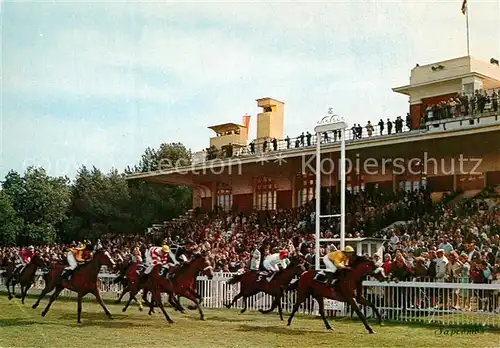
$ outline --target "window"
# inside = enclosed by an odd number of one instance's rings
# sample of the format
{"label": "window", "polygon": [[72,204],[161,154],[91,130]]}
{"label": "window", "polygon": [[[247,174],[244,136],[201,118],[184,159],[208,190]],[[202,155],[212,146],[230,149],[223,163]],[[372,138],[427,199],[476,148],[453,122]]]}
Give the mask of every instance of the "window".
{"label": "window", "polygon": [[257,210],[276,210],[276,199],[277,195],[276,186],[272,179],[265,177],[259,177],[255,180],[254,203],[254,208]]}
{"label": "window", "polygon": [[219,183],[217,187],[217,206],[222,207],[223,211],[227,211],[231,210],[233,203],[232,190],[230,186],[226,184],[220,183]]}
{"label": "window", "polygon": [[297,201],[299,205],[303,205],[311,201],[315,196],[315,175],[311,173],[304,174],[299,174],[297,177],[298,186],[297,184]]}

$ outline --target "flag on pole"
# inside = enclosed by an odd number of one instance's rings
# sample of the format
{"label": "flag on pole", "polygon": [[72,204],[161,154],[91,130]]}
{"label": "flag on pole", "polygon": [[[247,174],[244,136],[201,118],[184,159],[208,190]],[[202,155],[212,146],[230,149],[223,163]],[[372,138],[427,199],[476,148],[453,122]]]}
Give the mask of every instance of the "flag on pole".
{"label": "flag on pole", "polygon": [[461,6],[461,11],[465,16],[467,12],[467,0],[463,0],[462,7]]}

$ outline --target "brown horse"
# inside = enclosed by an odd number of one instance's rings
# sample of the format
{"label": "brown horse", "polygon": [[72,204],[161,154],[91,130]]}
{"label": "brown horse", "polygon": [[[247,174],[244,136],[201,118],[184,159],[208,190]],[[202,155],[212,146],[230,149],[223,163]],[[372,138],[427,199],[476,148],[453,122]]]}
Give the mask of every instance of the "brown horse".
{"label": "brown horse", "polygon": [[307,271],[305,267],[302,263],[292,263],[285,269],[277,272],[270,281],[263,279],[258,281],[261,272],[255,271],[246,272],[236,276],[229,280],[228,284],[235,284],[239,282],[241,283],[241,291],[233,298],[232,302],[226,305],[227,308],[231,308],[235,304],[237,300],[243,297],[244,303],[244,307],[241,311],[243,314],[247,308],[247,299],[261,292],[268,294],[274,297],[274,300],[270,309],[266,310],[260,310],[261,313],[266,314],[273,312],[277,306],[281,320],[283,320],[281,299],[288,286],[294,277],[299,276]]}
{"label": "brown horse", "polygon": [[350,269],[340,270],[335,283],[333,286],[325,284],[314,279],[318,271],[309,271],[303,274],[297,283],[298,296],[292,312],[288,320],[288,326],[290,326],[294,316],[300,306],[310,294],[318,303],[319,311],[325,325],[328,330],[333,330],[325,317],[324,310],[324,298],[348,303],[362,321],[369,333],[374,333],[373,329],[369,326],[363,314],[356,303],[355,298],[363,305],[371,307],[374,311],[381,322],[381,318],[380,314],[373,304],[362,296],[357,295],[356,290],[360,288],[360,284],[367,276],[371,275],[375,276],[378,280],[385,280],[385,276],[379,270],[375,265],[374,261],[366,257],[356,256],[352,260]]}
{"label": "brown horse", "polygon": [[[199,274],[208,276],[210,280],[213,276],[213,269],[208,258],[203,254],[196,254],[191,261],[185,263],[176,270],[172,277],[165,278],[161,276],[159,272],[161,265],[155,266],[147,278],[146,284],[143,288],[143,299],[146,303],[146,295],[150,290],[152,294],[152,299],[161,310],[169,323],[173,323],[163,307],[161,297],[161,293],[165,292],[169,294],[169,300],[174,298],[176,294],[191,300],[195,305],[199,312],[200,316],[200,320],[204,320],[204,315],[201,309],[197,293],[189,286]],[[153,305],[151,301],[150,306],[150,314],[153,309]]]}
{"label": "brown horse", "polygon": [[[15,295],[15,288],[16,284],[20,284],[21,290],[21,301],[23,304],[28,291],[31,287],[33,285],[37,269],[45,266],[45,263],[41,257],[37,254],[35,254],[30,262],[25,266],[18,271],[14,272],[12,268],[8,271],[7,276],[6,285],[8,292],[8,297],[10,301]],[[12,294],[11,294],[9,286],[11,283],[12,287]]]}
{"label": "brown horse", "polygon": [[125,294],[130,293],[129,297],[130,301],[128,301],[126,307],[121,311],[125,312],[126,311],[131,300],[135,300],[138,304],[139,310],[142,311],[143,309],[142,302],[135,297],[139,291],[141,287],[142,282],[141,281],[142,279],[138,272],[139,272],[141,267],[143,267],[142,263],[136,262],[123,265],[120,276],[113,281],[116,283],[121,282],[124,287],[121,294],[116,301],[116,305],[120,303]]}
{"label": "brown horse", "polygon": [[48,304],[41,315],[45,316],[49,310],[52,304],[57,298],[63,289],[68,289],[77,293],[78,297],[77,322],[81,323],[82,300],[84,296],[90,293],[94,295],[108,317],[112,319],[111,315],[102,300],[98,286],[98,276],[101,266],[105,265],[112,268],[115,264],[107,251],[102,249],[96,252],[92,260],[76,268],[70,281],[64,280],[61,276],[61,272],[67,266],[63,265],[56,265],[45,277],[46,283],[45,287],[35,303],[32,307],[33,309],[37,308],[42,298],[51,291],[55,289]]}

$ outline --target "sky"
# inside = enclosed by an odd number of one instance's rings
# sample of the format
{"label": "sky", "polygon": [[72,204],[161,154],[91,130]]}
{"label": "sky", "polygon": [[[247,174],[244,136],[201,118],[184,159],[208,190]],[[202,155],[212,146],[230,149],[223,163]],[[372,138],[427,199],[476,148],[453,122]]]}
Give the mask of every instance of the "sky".
{"label": "sky", "polygon": [[[72,178],[81,165],[95,166],[107,172],[113,167],[121,170],[138,162],[146,146],[157,147],[163,142],[181,142],[195,152],[207,147],[212,133],[208,126],[228,122],[241,123],[242,115],[251,114],[250,139],[255,138],[256,116],[259,111],[255,98],[271,97],[285,102],[285,135],[295,136],[312,128],[331,106],[351,124],[405,115],[409,108],[408,97],[392,92],[391,88],[408,84],[410,71],[417,63],[422,65],[466,55],[465,16],[460,12],[462,0],[436,1],[410,1],[232,2],[88,1],[5,1],[1,1],[2,80],[0,179],[11,169],[22,171],[30,165],[45,167],[51,175],[66,175]],[[471,55],[484,60],[500,56],[500,0],[469,0],[469,13]]]}

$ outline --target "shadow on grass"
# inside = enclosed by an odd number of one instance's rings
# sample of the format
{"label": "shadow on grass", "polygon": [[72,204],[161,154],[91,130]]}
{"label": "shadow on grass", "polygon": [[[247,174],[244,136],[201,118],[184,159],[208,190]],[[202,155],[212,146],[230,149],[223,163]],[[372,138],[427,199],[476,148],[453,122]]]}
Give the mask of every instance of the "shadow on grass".
{"label": "shadow on grass", "polygon": [[11,318],[9,319],[0,319],[0,327],[9,327],[24,326],[28,326],[38,324],[37,322],[33,320],[28,320],[15,318]]}
{"label": "shadow on grass", "polygon": [[286,335],[295,336],[314,333],[319,334],[327,334],[336,331],[318,330],[310,330],[294,329],[290,327],[285,326],[281,327],[275,326],[254,326],[242,324],[235,330],[243,332],[254,332],[271,333],[282,334]]}
{"label": "shadow on grass", "polygon": [[229,317],[213,316],[209,315],[211,316],[207,316],[206,320],[209,321],[228,322],[246,322],[251,321],[254,319],[252,318],[245,318],[243,317],[239,318]]}

